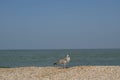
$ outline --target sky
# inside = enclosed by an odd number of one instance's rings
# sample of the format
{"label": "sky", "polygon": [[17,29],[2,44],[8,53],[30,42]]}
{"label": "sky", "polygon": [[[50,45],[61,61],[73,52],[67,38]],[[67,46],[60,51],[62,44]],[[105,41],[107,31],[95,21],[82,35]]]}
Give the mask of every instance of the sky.
{"label": "sky", "polygon": [[120,48],[120,0],[0,0],[0,49],[94,49],[115,48]]}

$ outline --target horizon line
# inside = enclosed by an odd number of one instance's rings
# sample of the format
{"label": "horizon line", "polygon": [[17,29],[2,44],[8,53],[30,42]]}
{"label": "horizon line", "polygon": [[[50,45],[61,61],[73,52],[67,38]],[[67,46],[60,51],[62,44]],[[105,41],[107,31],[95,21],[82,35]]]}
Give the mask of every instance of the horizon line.
{"label": "horizon line", "polygon": [[92,49],[90,50],[95,49],[120,49],[120,48],[75,48],[71,49],[67,48],[57,48],[59,49],[55,48],[56,49],[52,48],[51,49],[49,48],[44,49],[46,48],[42,49],[0,49],[1,50],[88,50]]}

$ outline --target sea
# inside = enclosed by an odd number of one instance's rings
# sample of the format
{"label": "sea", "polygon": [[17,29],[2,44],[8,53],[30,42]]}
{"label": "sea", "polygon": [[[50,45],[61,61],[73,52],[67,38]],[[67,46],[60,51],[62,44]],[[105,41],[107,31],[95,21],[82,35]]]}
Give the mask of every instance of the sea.
{"label": "sea", "polygon": [[[52,64],[60,59],[64,58],[67,54],[69,54],[71,58],[71,61],[66,65],[70,67],[77,66],[90,66],[88,65],[92,66],[96,65],[101,66],[120,66],[120,49],[40,49],[34,50],[30,49],[32,50],[0,50],[0,67],[28,67],[32,66],[39,67],[50,67],[55,66]],[[59,65],[57,66],[61,66],[63,65]]]}

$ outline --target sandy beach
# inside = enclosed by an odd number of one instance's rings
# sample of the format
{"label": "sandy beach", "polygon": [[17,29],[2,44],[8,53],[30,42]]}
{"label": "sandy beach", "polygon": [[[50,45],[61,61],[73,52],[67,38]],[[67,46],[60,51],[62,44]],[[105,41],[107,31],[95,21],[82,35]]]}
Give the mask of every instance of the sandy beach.
{"label": "sandy beach", "polygon": [[0,68],[0,80],[120,80],[120,66],[75,66],[77,67],[72,67],[64,69],[59,67],[27,67],[11,68]]}

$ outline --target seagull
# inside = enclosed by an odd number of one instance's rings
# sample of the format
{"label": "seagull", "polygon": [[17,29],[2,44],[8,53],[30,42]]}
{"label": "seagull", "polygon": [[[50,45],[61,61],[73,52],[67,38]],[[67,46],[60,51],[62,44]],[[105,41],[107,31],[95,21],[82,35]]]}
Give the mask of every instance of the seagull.
{"label": "seagull", "polygon": [[54,63],[54,65],[61,64],[63,64],[63,68],[65,68],[67,63],[71,62],[70,61],[70,57],[67,53],[66,57],[65,57],[62,59],[61,59]]}

